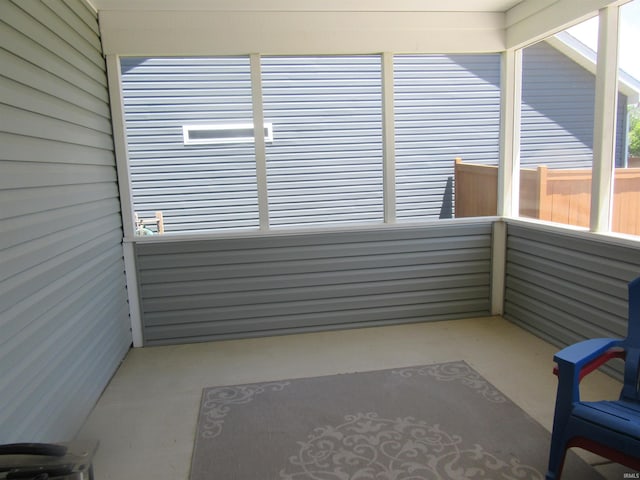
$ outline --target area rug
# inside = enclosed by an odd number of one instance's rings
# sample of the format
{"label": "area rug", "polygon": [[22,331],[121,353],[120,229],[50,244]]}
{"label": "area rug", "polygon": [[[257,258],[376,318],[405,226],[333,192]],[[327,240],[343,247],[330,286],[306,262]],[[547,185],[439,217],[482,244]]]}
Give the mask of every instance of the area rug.
{"label": "area rug", "polygon": [[[207,388],[203,390],[190,476],[191,480],[364,480],[509,479],[543,480],[546,467],[550,435],[545,429],[463,361],[440,364],[253,384]],[[603,479],[594,469],[572,453],[566,461],[563,479]]]}

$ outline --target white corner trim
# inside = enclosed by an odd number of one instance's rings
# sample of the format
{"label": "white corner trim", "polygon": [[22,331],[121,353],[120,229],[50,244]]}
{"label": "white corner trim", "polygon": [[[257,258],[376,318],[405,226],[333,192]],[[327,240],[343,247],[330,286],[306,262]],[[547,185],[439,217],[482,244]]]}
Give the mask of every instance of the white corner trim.
{"label": "white corner trim", "polygon": [[396,186],[395,163],[395,123],[394,100],[394,56],[390,53],[382,53],[382,87],[383,109],[383,179],[384,219],[385,223],[396,223]]}
{"label": "white corner trim", "polygon": [[143,331],[137,277],[137,272],[134,249],[135,243],[123,242],[123,249],[129,308],[133,346],[138,347],[144,346]]}
{"label": "white corner trim", "polygon": [[522,49],[503,51],[501,59],[501,90],[500,153],[498,175],[498,196],[497,215],[503,217],[514,217],[519,215],[519,192],[520,158],[521,107],[522,85]]}
{"label": "white corner trim", "polygon": [[261,66],[261,58],[260,54],[250,54],[250,60],[251,84],[253,111],[254,138],[255,146],[256,174],[259,215],[259,225],[261,230],[267,230],[269,227],[269,217],[267,177],[266,154],[266,145],[264,136],[259,133],[264,131],[264,117],[262,87]]}

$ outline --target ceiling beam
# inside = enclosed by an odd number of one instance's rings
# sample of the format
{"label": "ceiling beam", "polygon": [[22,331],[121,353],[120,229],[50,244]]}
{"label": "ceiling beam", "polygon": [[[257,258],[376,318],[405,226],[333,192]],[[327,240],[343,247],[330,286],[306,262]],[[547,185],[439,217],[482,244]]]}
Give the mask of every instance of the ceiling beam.
{"label": "ceiling beam", "polygon": [[101,11],[99,15],[104,54],[143,56],[202,55],[230,55],[255,53],[281,55],[310,54],[355,54],[388,52],[401,53],[469,53],[496,52],[504,50],[504,13],[442,12],[219,12],[201,11],[197,12],[177,11]]}

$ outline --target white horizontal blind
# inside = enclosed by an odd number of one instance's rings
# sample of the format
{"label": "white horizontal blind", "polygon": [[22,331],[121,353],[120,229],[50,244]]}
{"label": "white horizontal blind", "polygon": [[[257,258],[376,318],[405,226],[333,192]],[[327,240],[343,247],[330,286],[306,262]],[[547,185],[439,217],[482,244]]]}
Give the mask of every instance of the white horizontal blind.
{"label": "white horizontal blind", "polygon": [[394,94],[396,181],[396,214],[398,221],[422,220],[429,218],[448,218],[453,216],[453,190],[454,158],[460,157],[469,162],[497,165],[498,159],[500,116],[500,55],[395,55],[394,60]]}
{"label": "white horizontal blind", "polygon": [[250,142],[184,145],[183,126],[188,125],[244,125],[252,123],[252,104],[249,57],[218,57],[210,58],[122,58],[122,79],[133,202],[135,211],[142,218],[153,217],[155,211],[163,211],[165,232],[191,232],[258,227],[258,210],[254,145]]}
{"label": "white horizontal blind", "polygon": [[264,110],[265,121],[273,124],[273,142],[266,145],[270,223],[271,227],[286,226],[317,226],[350,223],[379,223],[383,221],[382,157],[382,107],[381,56],[327,56],[323,57],[262,57],[262,70]]}

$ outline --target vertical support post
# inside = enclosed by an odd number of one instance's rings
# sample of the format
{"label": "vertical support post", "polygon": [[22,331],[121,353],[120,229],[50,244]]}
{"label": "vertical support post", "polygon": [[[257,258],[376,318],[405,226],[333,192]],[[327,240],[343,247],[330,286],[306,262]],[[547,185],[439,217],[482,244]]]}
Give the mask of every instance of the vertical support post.
{"label": "vertical support post", "polygon": [[618,68],[619,7],[607,7],[600,10],[597,62],[597,68],[594,117],[594,134],[590,222],[590,230],[594,232],[608,232],[611,228],[615,155],[615,142],[616,132]]}
{"label": "vertical support post", "polygon": [[107,55],[106,60],[111,116],[118,183],[124,234],[125,238],[130,238],[134,236],[135,228],[135,222],[131,189],[129,162],[126,135],[126,129],[124,121],[124,107],[122,93],[120,61],[117,55]]}
{"label": "vertical support post", "polygon": [[135,216],[133,210],[129,169],[129,161],[127,148],[126,133],[124,121],[124,110],[121,83],[121,72],[119,58],[115,55],[107,55],[106,62],[112,125],[121,210],[124,237],[123,248],[123,254],[133,347],[143,347],[143,335],[138,290],[137,272],[134,254],[134,247],[132,240],[135,234]]}
{"label": "vertical support post", "polygon": [[396,194],[395,171],[395,135],[394,94],[394,85],[393,54],[386,52],[382,54],[382,86],[383,108],[383,185],[384,223],[395,223],[396,219]]}
{"label": "vertical support post", "polygon": [[251,81],[253,113],[254,137],[256,168],[257,191],[259,216],[259,226],[261,230],[268,230],[269,224],[268,187],[266,161],[266,150],[264,134],[264,118],[262,88],[261,69],[261,61],[260,54],[251,54],[250,59]]}
{"label": "vertical support post", "polygon": [[507,225],[502,219],[493,223],[492,231],[491,278],[491,315],[502,315],[504,312],[504,304],[506,273]]}
{"label": "vertical support post", "polygon": [[501,122],[500,145],[500,159],[498,173],[497,215],[504,217],[518,216],[519,212],[520,127],[521,121],[522,73],[522,51],[518,49],[511,49],[502,53],[501,64]]}
{"label": "vertical support post", "polygon": [[144,346],[144,341],[141,311],[139,297],[139,293],[136,264],[135,260],[134,243],[126,241],[123,245],[123,253],[125,268],[125,274],[127,289],[133,347],[140,347]]}

